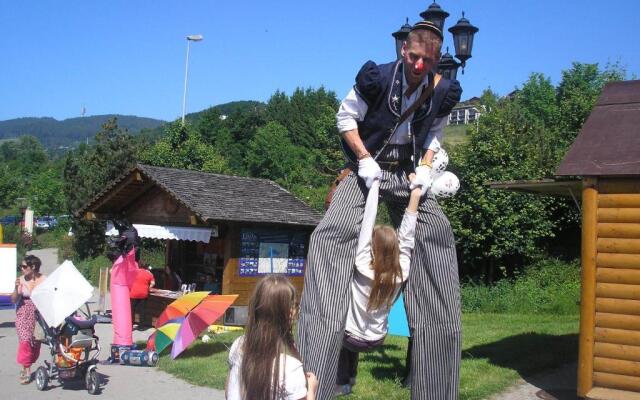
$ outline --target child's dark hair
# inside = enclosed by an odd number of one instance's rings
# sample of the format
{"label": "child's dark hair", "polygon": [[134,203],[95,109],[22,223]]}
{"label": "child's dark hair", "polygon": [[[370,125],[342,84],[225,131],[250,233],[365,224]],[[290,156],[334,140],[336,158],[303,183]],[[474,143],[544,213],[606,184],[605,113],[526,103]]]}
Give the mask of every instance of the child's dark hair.
{"label": "child's dark hair", "polygon": [[295,289],[286,277],[281,275],[269,275],[258,282],[250,300],[248,310],[248,318],[242,348],[241,384],[244,399],[273,400],[277,398],[279,389],[280,365],[279,359],[282,354],[288,354],[301,359],[295,347],[292,331],[292,320],[295,313],[296,295]]}

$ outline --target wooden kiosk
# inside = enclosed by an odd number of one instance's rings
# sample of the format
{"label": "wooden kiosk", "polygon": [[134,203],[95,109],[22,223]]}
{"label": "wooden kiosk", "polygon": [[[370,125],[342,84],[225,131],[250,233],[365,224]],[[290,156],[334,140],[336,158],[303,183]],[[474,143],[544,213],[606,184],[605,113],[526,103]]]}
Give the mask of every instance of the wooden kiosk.
{"label": "wooden kiosk", "polygon": [[640,400],[640,80],[607,84],[588,118],[556,172],[557,178],[528,181],[492,182],[488,184],[490,188],[536,194],[572,197],[576,203],[582,198],[581,278],[580,327],[577,396],[595,400]]}
{"label": "wooden kiosk", "polygon": [[578,395],[590,399],[640,399],[640,81],[625,81],[606,85],[591,114],[556,172],[558,176],[582,176],[582,248],[581,252],[582,278],[578,378]]}
{"label": "wooden kiosk", "polygon": [[[85,218],[107,220],[114,218],[125,218],[133,223],[141,237],[166,240],[165,263],[178,273],[184,283],[194,283],[204,274],[212,273],[220,278],[222,294],[239,294],[238,298],[225,317],[226,324],[244,325],[249,296],[255,284],[265,273],[280,273],[288,276],[301,295],[309,235],[321,219],[321,215],[278,185],[269,180],[216,174],[138,164],[110,183],[77,213]],[[147,310],[150,323],[178,293],[156,292],[151,296]]]}

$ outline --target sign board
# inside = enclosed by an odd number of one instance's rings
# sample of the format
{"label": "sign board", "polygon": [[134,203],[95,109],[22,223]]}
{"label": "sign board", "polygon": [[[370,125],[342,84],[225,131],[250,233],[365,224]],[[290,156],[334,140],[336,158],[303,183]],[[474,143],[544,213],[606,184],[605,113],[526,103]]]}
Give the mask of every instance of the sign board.
{"label": "sign board", "polygon": [[30,234],[34,233],[33,232],[34,224],[34,213],[32,209],[27,208],[24,215],[24,230]]}
{"label": "sign board", "polygon": [[15,283],[17,276],[17,251],[16,244],[0,244],[0,293],[12,293],[15,287]]}
{"label": "sign board", "polygon": [[241,233],[239,267],[239,276],[243,277],[256,276],[261,274],[280,273],[290,276],[303,276],[306,253],[307,233],[290,230],[285,230],[262,228],[242,228]]}

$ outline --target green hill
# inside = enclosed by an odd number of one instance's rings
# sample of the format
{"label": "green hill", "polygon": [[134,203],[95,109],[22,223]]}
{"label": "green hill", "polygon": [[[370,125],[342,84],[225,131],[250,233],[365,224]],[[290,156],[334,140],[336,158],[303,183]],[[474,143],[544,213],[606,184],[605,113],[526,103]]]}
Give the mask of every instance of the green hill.
{"label": "green hill", "polygon": [[[197,125],[205,114],[210,111],[214,111],[223,116],[230,116],[238,112],[244,111],[248,109],[256,109],[261,110],[265,108],[266,104],[258,101],[248,100],[244,100],[242,101],[237,101],[216,105],[203,110],[191,113],[185,115],[185,120],[190,124]],[[142,133],[146,136],[153,142],[164,135],[165,124],[163,124],[153,129],[145,129]]]}
{"label": "green hill", "polygon": [[39,118],[29,117],[0,121],[0,140],[14,138],[26,135],[31,135],[37,138],[46,148],[53,149],[61,147],[72,147],[88,139],[91,141],[104,123],[111,118],[117,117],[119,126],[126,129],[134,135],[143,129],[153,129],[165,123],[165,121],[154,119],[134,116],[116,115],[109,114],[65,119],[61,121],[49,117]]}
{"label": "green hill", "polygon": [[195,124],[201,117],[204,113],[212,109],[216,110],[219,114],[228,116],[240,111],[242,111],[251,108],[256,108],[260,109],[264,108],[267,104],[257,101],[248,100],[244,101],[235,101],[227,103],[221,104],[196,112],[186,115],[185,118]]}

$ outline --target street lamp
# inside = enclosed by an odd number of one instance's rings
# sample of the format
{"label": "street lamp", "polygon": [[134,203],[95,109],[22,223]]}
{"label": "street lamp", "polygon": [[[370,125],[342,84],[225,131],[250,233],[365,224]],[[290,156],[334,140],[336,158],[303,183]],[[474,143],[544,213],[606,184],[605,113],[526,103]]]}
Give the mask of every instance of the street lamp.
{"label": "street lamp", "polygon": [[461,64],[457,62],[454,58],[449,52],[449,48],[447,46],[445,54],[441,58],[439,63],[437,67],[439,74],[446,78],[451,80],[455,80],[457,75],[457,71]]}
{"label": "street lamp", "polygon": [[[459,59],[457,60],[447,51],[441,58],[437,68],[439,74],[451,79],[455,79],[457,75],[457,69],[462,65],[464,75],[464,69],[466,62],[471,57],[474,35],[480,30],[472,25],[462,11],[462,17],[454,26],[449,29],[453,36],[455,51],[455,56]],[[421,17],[439,27],[443,33],[445,21],[450,14],[444,10],[434,1],[426,10],[420,13]],[[400,50],[410,31],[411,26],[406,22],[400,29],[392,34],[396,41],[396,51],[398,59],[401,58]]]}
{"label": "street lamp", "polygon": [[444,32],[444,24],[446,19],[450,14],[442,9],[435,1],[426,10],[419,14],[423,19],[431,22],[435,24],[439,28],[441,32]]}
{"label": "street lamp", "polygon": [[402,46],[408,35],[411,29],[411,25],[409,25],[408,20],[408,16],[404,25],[397,31],[391,34],[395,38],[396,47],[396,51],[397,59],[402,58],[401,50]]}
{"label": "street lamp", "polygon": [[471,54],[474,36],[479,30],[478,28],[470,24],[469,20],[464,17],[464,10],[462,13],[462,18],[453,27],[449,28],[449,32],[453,33],[456,56],[460,61],[464,72],[465,63],[467,59],[471,58]]}
{"label": "street lamp", "polygon": [[186,37],[187,41],[187,45],[186,62],[185,67],[184,90],[183,96],[182,117],[182,125],[186,124],[185,123],[186,101],[187,90],[188,70],[189,60],[190,42],[194,41],[195,42],[203,40],[203,36],[199,34],[194,35],[190,35]]}

